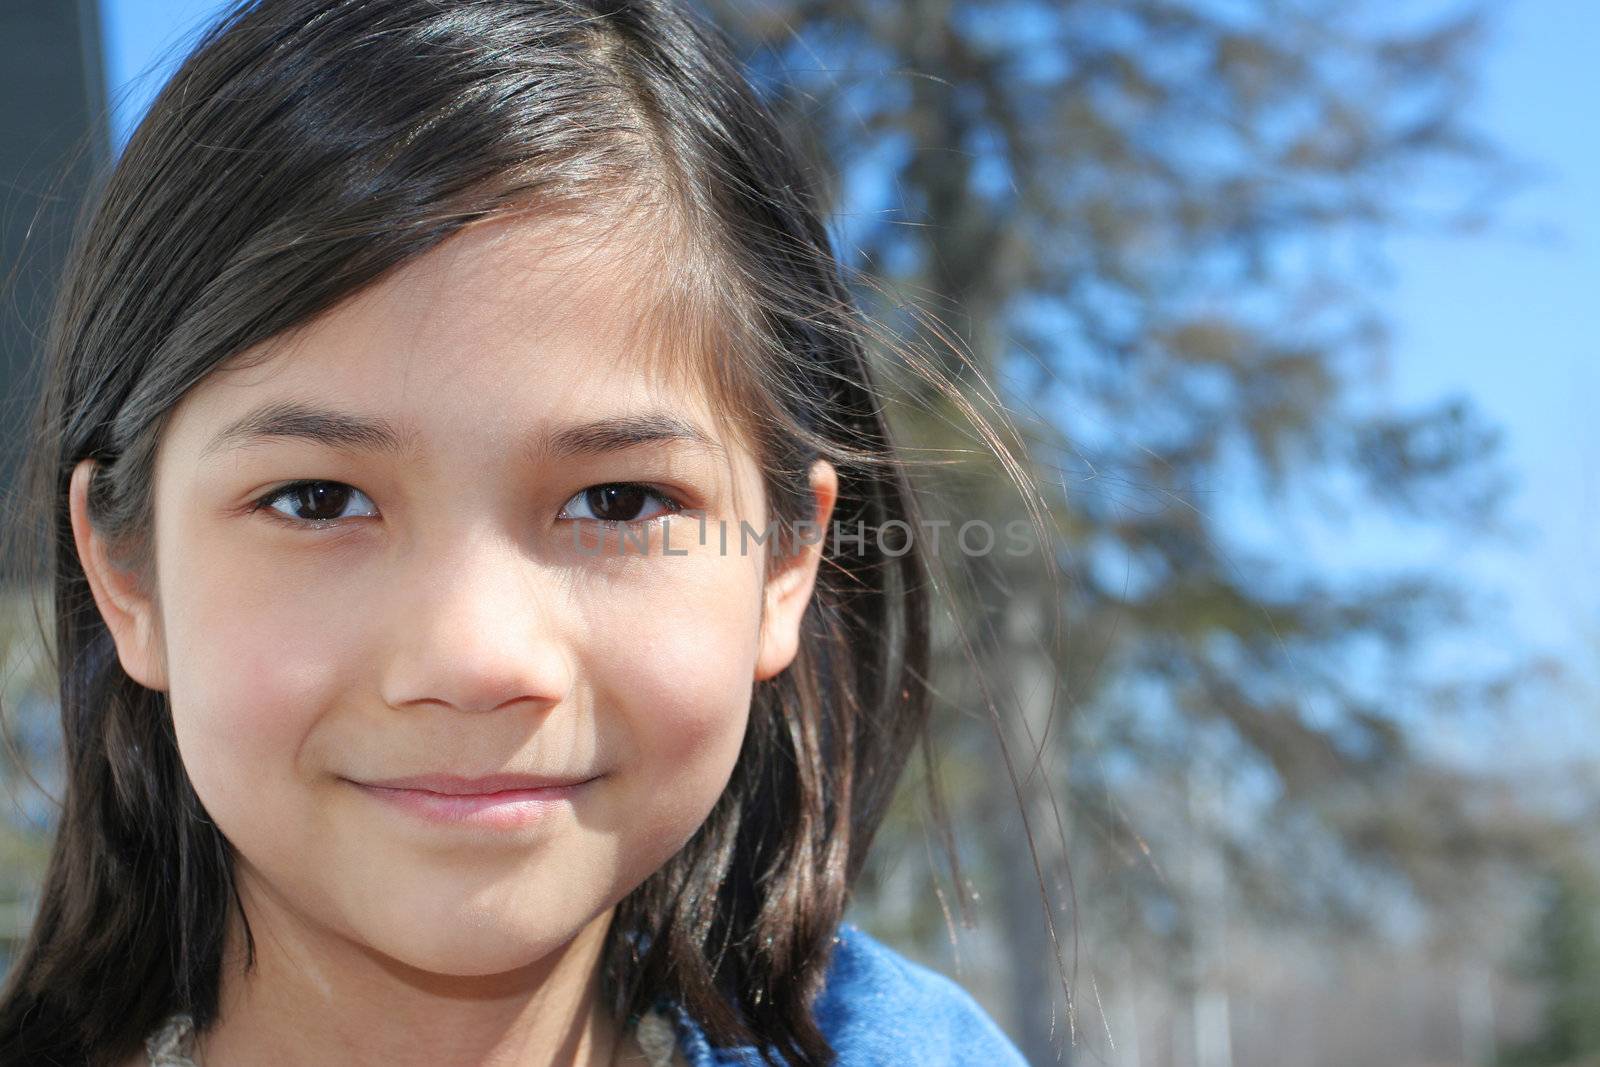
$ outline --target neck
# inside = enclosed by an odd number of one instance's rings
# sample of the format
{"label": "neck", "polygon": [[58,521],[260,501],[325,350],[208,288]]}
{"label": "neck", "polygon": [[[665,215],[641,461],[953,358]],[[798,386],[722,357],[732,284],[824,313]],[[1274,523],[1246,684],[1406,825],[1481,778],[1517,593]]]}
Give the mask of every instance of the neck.
{"label": "neck", "polygon": [[555,1067],[603,1067],[615,1059],[623,1035],[600,998],[600,954],[614,909],[605,910],[561,948],[512,972],[487,975],[444,975],[414,968],[306,919],[241,869],[236,880],[254,940],[255,965],[245,971],[243,926],[233,914],[223,969],[219,1019],[197,1038],[197,1060],[207,1067],[260,1067],[288,1063],[313,1067]]}

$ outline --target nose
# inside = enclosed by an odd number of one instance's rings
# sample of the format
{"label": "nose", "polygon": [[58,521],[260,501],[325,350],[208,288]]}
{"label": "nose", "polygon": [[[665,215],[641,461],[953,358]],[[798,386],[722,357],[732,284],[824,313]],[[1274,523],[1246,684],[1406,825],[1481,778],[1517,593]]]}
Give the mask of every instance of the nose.
{"label": "nose", "polygon": [[469,712],[490,711],[521,702],[532,708],[557,706],[570,692],[574,675],[555,606],[561,592],[515,544],[487,535],[464,541],[425,563],[419,548],[396,589],[383,682],[385,700],[393,707],[433,703]]}

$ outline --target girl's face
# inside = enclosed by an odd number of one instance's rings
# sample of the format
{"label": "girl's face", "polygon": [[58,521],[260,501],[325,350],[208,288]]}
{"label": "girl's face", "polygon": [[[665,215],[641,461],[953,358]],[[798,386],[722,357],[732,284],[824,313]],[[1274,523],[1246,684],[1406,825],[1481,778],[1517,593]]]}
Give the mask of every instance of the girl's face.
{"label": "girl's face", "polygon": [[[764,580],[760,543],[739,551],[739,521],[766,526],[760,470],[746,448],[717,432],[707,400],[651,372],[637,302],[656,265],[614,241],[595,251],[555,241],[556,223],[480,223],[297,332],[255,367],[223,367],[185,395],[163,433],[155,476],[155,580],[152,588],[107,565],[104,547],[82,518],[87,462],[74,479],[73,507],[81,554],[129,675],[168,694],[180,752],[200,800],[233,847],[245,902],[433,973],[482,976],[523,966],[567,944],[687,843],[725,787],[743,742],[754,683],[789,665],[820,552],[813,545]],[[499,807],[462,823],[426,816],[361,783],[419,775],[488,776],[501,773],[591,779],[529,818]],[[818,521],[827,523],[836,487],[832,470],[821,462],[812,470]],[[618,521],[633,537],[598,540],[599,517]],[[586,491],[610,483],[641,483],[647,490]]]}

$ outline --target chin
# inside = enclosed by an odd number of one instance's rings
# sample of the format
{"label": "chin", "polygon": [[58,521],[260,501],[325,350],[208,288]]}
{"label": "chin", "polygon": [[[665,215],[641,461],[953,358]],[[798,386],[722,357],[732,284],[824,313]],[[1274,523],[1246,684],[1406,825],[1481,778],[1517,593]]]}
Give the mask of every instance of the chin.
{"label": "chin", "polygon": [[509,924],[505,927],[446,924],[430,925],[417,921],[385,930],[383,934],[365,938],[371,946],[406,967],[429,974],[465,978],[504,975],[531,967],[560,950],[577,933],[542,931],[540,937]]}

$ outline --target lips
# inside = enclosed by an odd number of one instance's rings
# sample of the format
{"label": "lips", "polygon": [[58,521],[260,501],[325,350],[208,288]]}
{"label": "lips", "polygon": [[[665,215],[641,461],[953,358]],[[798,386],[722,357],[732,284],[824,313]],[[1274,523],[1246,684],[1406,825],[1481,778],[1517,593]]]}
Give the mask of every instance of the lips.
{"label": "lips", "polygon": [[448,796],[481,796],[505,792],[560,788],[581,784],[598,776],[591,774],[562,775],[500,774],[472,777],[443,774],[430,774],[381,779],[358,780],[358,784],[384,789],[417,790]]}
{"label": "lips", "polygon": [[349,780],[361,792],[381,803],[385,808],[441,827],[485,831],[529,830],[545,824],[564,810],[570,813],[589,784],[600,776],[501,774],[477,777],[434,774],[364,781]]}

